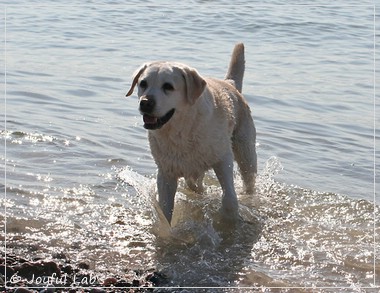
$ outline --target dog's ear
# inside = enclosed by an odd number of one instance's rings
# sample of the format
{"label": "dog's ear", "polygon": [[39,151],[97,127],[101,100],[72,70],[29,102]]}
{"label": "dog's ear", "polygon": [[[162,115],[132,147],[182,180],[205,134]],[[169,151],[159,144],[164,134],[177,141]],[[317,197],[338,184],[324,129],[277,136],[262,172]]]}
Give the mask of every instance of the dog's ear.
{"label": "dog's ear", "polygon": [[127,94],[126,95],[127,97],[131,95],[133,95],[132,94],[134,90],[135,85],[136,85],[139,78],[146,68],[147,68],[148,64],[143,64],[140,68],[136,70],[133,76],[133,79],[132,84]]}
{"label": "dog's ear", "polygon": [[206,85],[206,82],[199,74],[195,69],[187,67],[183,67],[182,69],[181,67],[182,75],[184,76],[186,84],[186,93],[187,99],[192,106],[198,98],[200,97],[204,90]]}

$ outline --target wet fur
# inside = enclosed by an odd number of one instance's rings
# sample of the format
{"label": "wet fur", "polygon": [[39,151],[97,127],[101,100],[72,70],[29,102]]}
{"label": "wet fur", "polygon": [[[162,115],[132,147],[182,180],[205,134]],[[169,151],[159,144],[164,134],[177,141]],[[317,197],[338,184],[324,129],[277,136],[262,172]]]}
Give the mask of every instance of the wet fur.
{"label": "wet fur", "polygon": [[[201,77],[196,70],[180,63],[164,62],[156,62],[145,64],[136,72],[131,88],[127,95],[132,94],[134,87],[140,80],[144,79],[153,84],[149,89],[139,89],[140,100],[147,97],[155,99],[157,107],[152,115],[163,116],[171,107],[175,107],[175,113],[169,121],[160,129],[150,130],[148,136],[152,154],[158,167],[157,183],[160,206],[170,224],[174,205],[174,198],[177,187],[178,178],[184,177],[189,187],[198,193],[203,191],[202,181],[205,171],[213,168],[223,189],[222,206],[222,215],[227,218],[236,219],[238,215],[238,203],[233,181],[233,159],[237,161],[247,193],[252,193],[254,188],[257,169],[257,160],[255,146],[256,132],[250,109],[241,93],[244,70],[244,44],[236,44],[225,80]],[[169,80],[175,84],[175,90],[168,95],[161,93],[159,89],[164,81]]]}

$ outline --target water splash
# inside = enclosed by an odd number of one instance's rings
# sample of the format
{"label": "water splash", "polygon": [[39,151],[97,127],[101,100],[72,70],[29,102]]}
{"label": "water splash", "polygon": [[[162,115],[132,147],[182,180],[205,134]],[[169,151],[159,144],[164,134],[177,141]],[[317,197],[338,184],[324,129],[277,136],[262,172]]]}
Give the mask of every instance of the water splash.
{"label": "water splash", "polygon": [[[155,201],[155,212],[159,215],[153,223],[158,228],[153,232],[157,237],[155,259],[159,266],[170,278],[169,286],[191,286],[195,284],[202,286],[255,286],[259,288],[276,287],[316,288],[321,287],[347,287],[360,293],[361,286],[370,286],[374,272],[373,237],[374,205],[364,200],[354,200],[338,194],[319,192],[277,182],[275,177],[283,168],[279,159],[273,156],[267,161],[263,170],[257,179],[256,193],[253,197],[239,195],[240,212],[242,219],[238,226],[231,229],[220,223],[218,216],[221,192],[212,173],[208,174],[205,180],[209,185],[204,195],[198,195],[188,191],[181,183],[176,196],[176,203],[174,215],[174,227],[158,224],[166,222]],[[241,178],[236,174],[237,191],[242,189]]]}
{"label": "water splash", "polygon": [[282,186],[275,181],[275,175],[279,174],[283,169],[280,159],[272,155],[265,163],[264,167],[262,171],[258,176],[257,181],[256,188],[259,195],[267,194],[267,195],[279,193],[282,188]]}
{"label": "water splash", "polygon": [[239,175],[235,174],[239,200],[240,222],[233,226],[226,225],[220,218],[221,190],[213,173],[208,173],[205,179],[207,188],[205,194],[201,195],[189,191],[181,180],[176,196],[173,227],[168,224],[158,205],[155,179],[145,177],[129,168],[113,169],[117,185],[112,189],[84,184],[68,188],[49,187],[43,192],[36,193],[20,188],[8,189],[9,197],[22,199],[23,205],[13,200],[1,201],[8,206],[8,249],[29,255],[61,251],[76,261],[88,260],[92,270],[121,272],[127,267],[143,268],[155,266],[168,276],[167,286],[253,286],[264,290],[269,287],[348,287],[359,292],[363,286],[370,286],[374,276],[373,236],[377,236],[372,229],[374,224],[379,225],[379,218],[373,218],[374,213],[378,213],[378,207],[364,200],[354,200],[342,195],[319,192],[277,182],[274,177],[282,170],[280,159],[271,157],[257,179],[256,193],[251,197],[240,193],[243,188]]}

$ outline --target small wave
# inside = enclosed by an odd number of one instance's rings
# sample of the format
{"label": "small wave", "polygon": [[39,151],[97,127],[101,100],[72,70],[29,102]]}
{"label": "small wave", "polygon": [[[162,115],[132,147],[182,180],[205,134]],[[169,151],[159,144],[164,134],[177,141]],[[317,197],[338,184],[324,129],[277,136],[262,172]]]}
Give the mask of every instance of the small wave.
{"label": "small wave", "polygon": [[21,91],[8,91],[7,94],[9,95],[25,97],[32,98],[34,102],[38,101],[46,103],[52,103],[53,101],[58,102],[60,102],[60,100],[51,96],[33,92]]}
{"label": "small wave", "polygon": [[95,92],[90,90],[82,89],[77,89],[73,90],[66,90],[67,93],[71,95],[73,95],[77,97],[90,97],[95,96],[98,94]]}
{"label": "small wave", "polygon": [[37,132],[30,132],[20,131],[0,130],[0,137],[5,139],[12,144],[18,145],[25,144],[36,144],[41,143],[56,144],[62,146],[69,146],[73,144],[73,142],[80,141],[82,138],[78,136],[71,138],[65,138]]}
{"label": "small wave", "polygon": [[17,144],[21,144],[24,142],[29,142],[33,143],[42,142],[52,142],[56,139],[53,136],[36,133],[28,133],[21,131],[2,131],[1,130],[0,135],[8,139],[10,139],[11,143]]}

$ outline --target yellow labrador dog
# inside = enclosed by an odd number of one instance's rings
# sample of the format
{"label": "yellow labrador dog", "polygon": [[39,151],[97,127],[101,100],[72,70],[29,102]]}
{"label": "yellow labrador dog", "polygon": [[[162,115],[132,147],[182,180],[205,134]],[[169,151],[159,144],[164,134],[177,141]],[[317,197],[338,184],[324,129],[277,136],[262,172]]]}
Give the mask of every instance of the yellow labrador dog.
{"label": "yellow labrador dog", "polygon": [[157,184],[160,206],[169,223],[171,221],[178,178],[184,177],[189,188],[197,192],[201,193],[203,189],[202,183],[205,171],[213,169],[221,185],[223,192],[221,213],[228,219],[238,219],[238,203],[233,181],[233,167],[234,159],[237,161],[247,194],[253,192],[257,170],[257,158],[255,146],[256,136],[256,131],[249,107],[241,93],[245,65],[244,50],[244,44],[237,44],[234,49],[225,80],[203,77],[194,69],[184,64],[172,62],[159,62],[145,63],[135,73],[132,84],[127,96],[132,94],[136,85],[138,86],[139,110],[143,118],[145,128],[149,130],[148,135],[152,154],[158,167]]}

